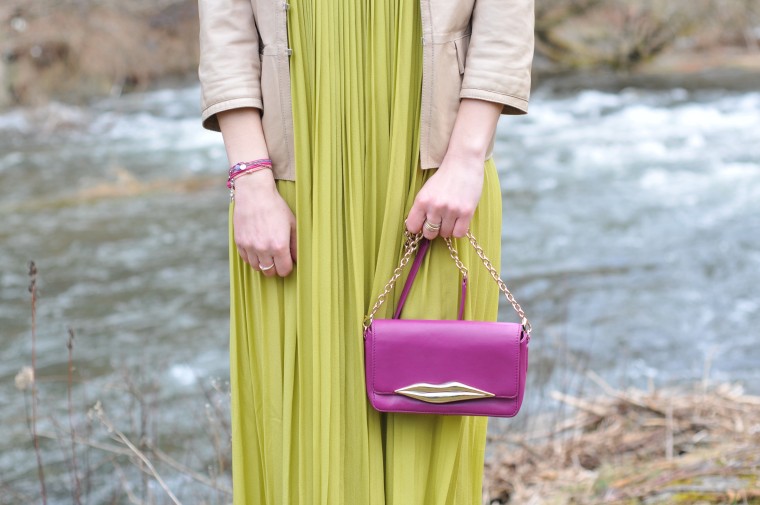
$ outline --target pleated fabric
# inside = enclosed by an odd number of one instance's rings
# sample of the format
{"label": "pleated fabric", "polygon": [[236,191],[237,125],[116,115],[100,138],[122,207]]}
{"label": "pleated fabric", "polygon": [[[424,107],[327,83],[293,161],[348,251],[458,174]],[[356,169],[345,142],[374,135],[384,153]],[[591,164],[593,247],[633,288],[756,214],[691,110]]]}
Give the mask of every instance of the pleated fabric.
{"label": "pleated fabric", "polygon": [[[234,201],[229,204],[231,426],[234,505],[456,505],[480,503],[487,418],[409,414],[380,414],[371,407],[365,393],[362,320],[391,275],[401,255],[405,219],[420,188],[436,171],[419,169],[418,144],[422,70],[421,23],[418,0],[289,0],[288,23],[295,139],[296,181],[277,180],[277,188],[297,217],[298,262],[288,277],[265,277],[242,261],[235,248],[232,221]],[[442,239],[435,239],[422,265],[401,317],[424,319],[456,319],[461,277]],[[501,249],[501,192],[493,159],[486,160],[483,193],[470,228],[495,266],[499,268]],[[499,290],[465,238],[454,241],[470,273],[470,287],[465,307],[465,319],[492,321],[497,318]],[[390,317],[403,285],[398,285],[376,317]]]}

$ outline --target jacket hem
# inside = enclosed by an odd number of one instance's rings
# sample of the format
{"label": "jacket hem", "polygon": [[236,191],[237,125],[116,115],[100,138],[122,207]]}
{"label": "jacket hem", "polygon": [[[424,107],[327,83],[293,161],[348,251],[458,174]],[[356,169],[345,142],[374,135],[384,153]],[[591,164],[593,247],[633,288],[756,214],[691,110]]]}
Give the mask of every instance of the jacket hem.
{"label": "jacket hem", "polygon": [[202,124],[203,128],[213,131],[219,132],[221,131],[216,114],[228,110],[245,107],[253,107],[263,110],[263,103],[261,99],[249,97],[241,97],[220,101],[203,109],[201,115]]}
{"label": "jacket hem", "polygon": [[496,102],[503,104],[503,108],[500,114],[515,115],[528,114],[528,100],[520,97],[486,90],[471,88],[463,88],[460,92],[460,98],[473,98]]}

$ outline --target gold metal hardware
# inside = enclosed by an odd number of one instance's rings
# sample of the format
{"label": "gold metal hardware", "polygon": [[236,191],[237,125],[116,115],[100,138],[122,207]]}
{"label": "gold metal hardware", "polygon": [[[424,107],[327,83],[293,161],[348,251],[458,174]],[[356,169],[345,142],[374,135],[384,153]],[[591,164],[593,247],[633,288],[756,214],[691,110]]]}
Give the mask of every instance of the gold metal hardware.
{"label": "gold metal hardware", "polygon": [[[369,328],[377,311],[383,303],[402,273],[403,269],[409,261],[412,254],[416,251],[423,236],[422,232],[413,235],[408,230],[404,230],[405,239],[404,244],[404,252],[396,268],[368,315],[364,318],[363,325],[365,330]],[[488,259],[472,233],[468,230],[466,236],[492,277],[496,281],[499,288],[504,294],[520,318],[521,324],[529,339],[532,327],[523,310],[502,279],[493,265]],[[449,250],[450,255],[464,277],[467,277],[468,270],[461,261],[450,237],[443,237]]]}
{"label": "gold metal hardware", "polygon": [[532,327],[523,310],[498,273],[495,268],[485,255],[482,247],[477,242],[472,233],[469,230],[466,235],[485,266],[497,284],[520,318],[524,331],[530,336]]}
{"label": "gold metal hardware", "polygon": [[496,396],[494,394],[459,382],[448,382],[440,384],[418,383],[398,389],[395,392],[402,395],[429,403],[447,403],[457,401],[469,400]]}
{"label": "gold metal hardware", "polygon": [[416,250],[420,241],[423,237],[422,233],[415,235],[411,234],[408,230],[404,230],[405,239],[404,248],[404,253],[400,259],[399,263],[385,287],[383,291],[378,297],[375,304],[368,315],[364,318],[363,325],[365,331],[371,324],[375,314],[385,300],[386,296],[390,293],[397,279],[401,276],[403,268],[409,261],[412,255]]}

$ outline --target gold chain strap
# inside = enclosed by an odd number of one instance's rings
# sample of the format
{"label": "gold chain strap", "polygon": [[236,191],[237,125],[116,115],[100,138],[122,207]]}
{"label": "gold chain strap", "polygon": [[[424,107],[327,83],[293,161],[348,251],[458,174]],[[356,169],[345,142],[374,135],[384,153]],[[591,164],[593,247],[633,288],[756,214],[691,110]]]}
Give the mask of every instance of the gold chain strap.
{"label": "gold chain strap", "polygon": [[399,263],[385,287],[378,297],[374,305],[369,314],[364,319],[363,325],[365,330],[370,326],[377,311],[384,302],[386,297],[392,289],[396,281],[401,275],[403,269],[410,259],[412,255],[416,250],[423,235],[420,233],[415,236],[411,234],[408,230],[404,231],[406,239],[404,246],[405,251],[400,259]]}
{"label": "gold chain strap", "polygon": [[485,255],[485,254],[482,248],[477,242],[472,233],[468,230],[466,235],[476,252],[491,275],[493,279],[497,282],[498,286],[519,316],[524,329],[529,336],[532,328],[532,327],[523,310],[500,276],[495,268]]}
{"label": "gold chain strap", "polygon": [[[370,326],[376,313],[392,289],[412,255],[416,251],[423,236],[422,231],[414,235],[405,229],[404,253],[397,266],[382,292],[381,292],[369,314],[365,318],[363,324],[365,330]],[[522,326],[529,336],[532,327],[523,310],[485,254],[478,242],[469,230],[466,235],[485,266],[520,318]],[[466,279],[468,271],[461,260],[449,237],[444,237],[451,256],[457,267]]]}

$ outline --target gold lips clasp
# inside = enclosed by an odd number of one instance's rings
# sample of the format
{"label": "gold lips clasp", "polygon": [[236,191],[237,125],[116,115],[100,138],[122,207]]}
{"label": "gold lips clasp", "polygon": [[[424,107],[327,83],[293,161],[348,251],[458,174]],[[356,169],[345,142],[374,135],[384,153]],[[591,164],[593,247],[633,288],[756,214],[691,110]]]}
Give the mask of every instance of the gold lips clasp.
{"label": "gold lips clasp", "polygon": [[494,394],[459,382],[447,382],[441,384],[419,383],[414,384],[395,390],[395,393],[426,402],[431,403],[445,403],[465,400],[469,400],[496,396]]}

